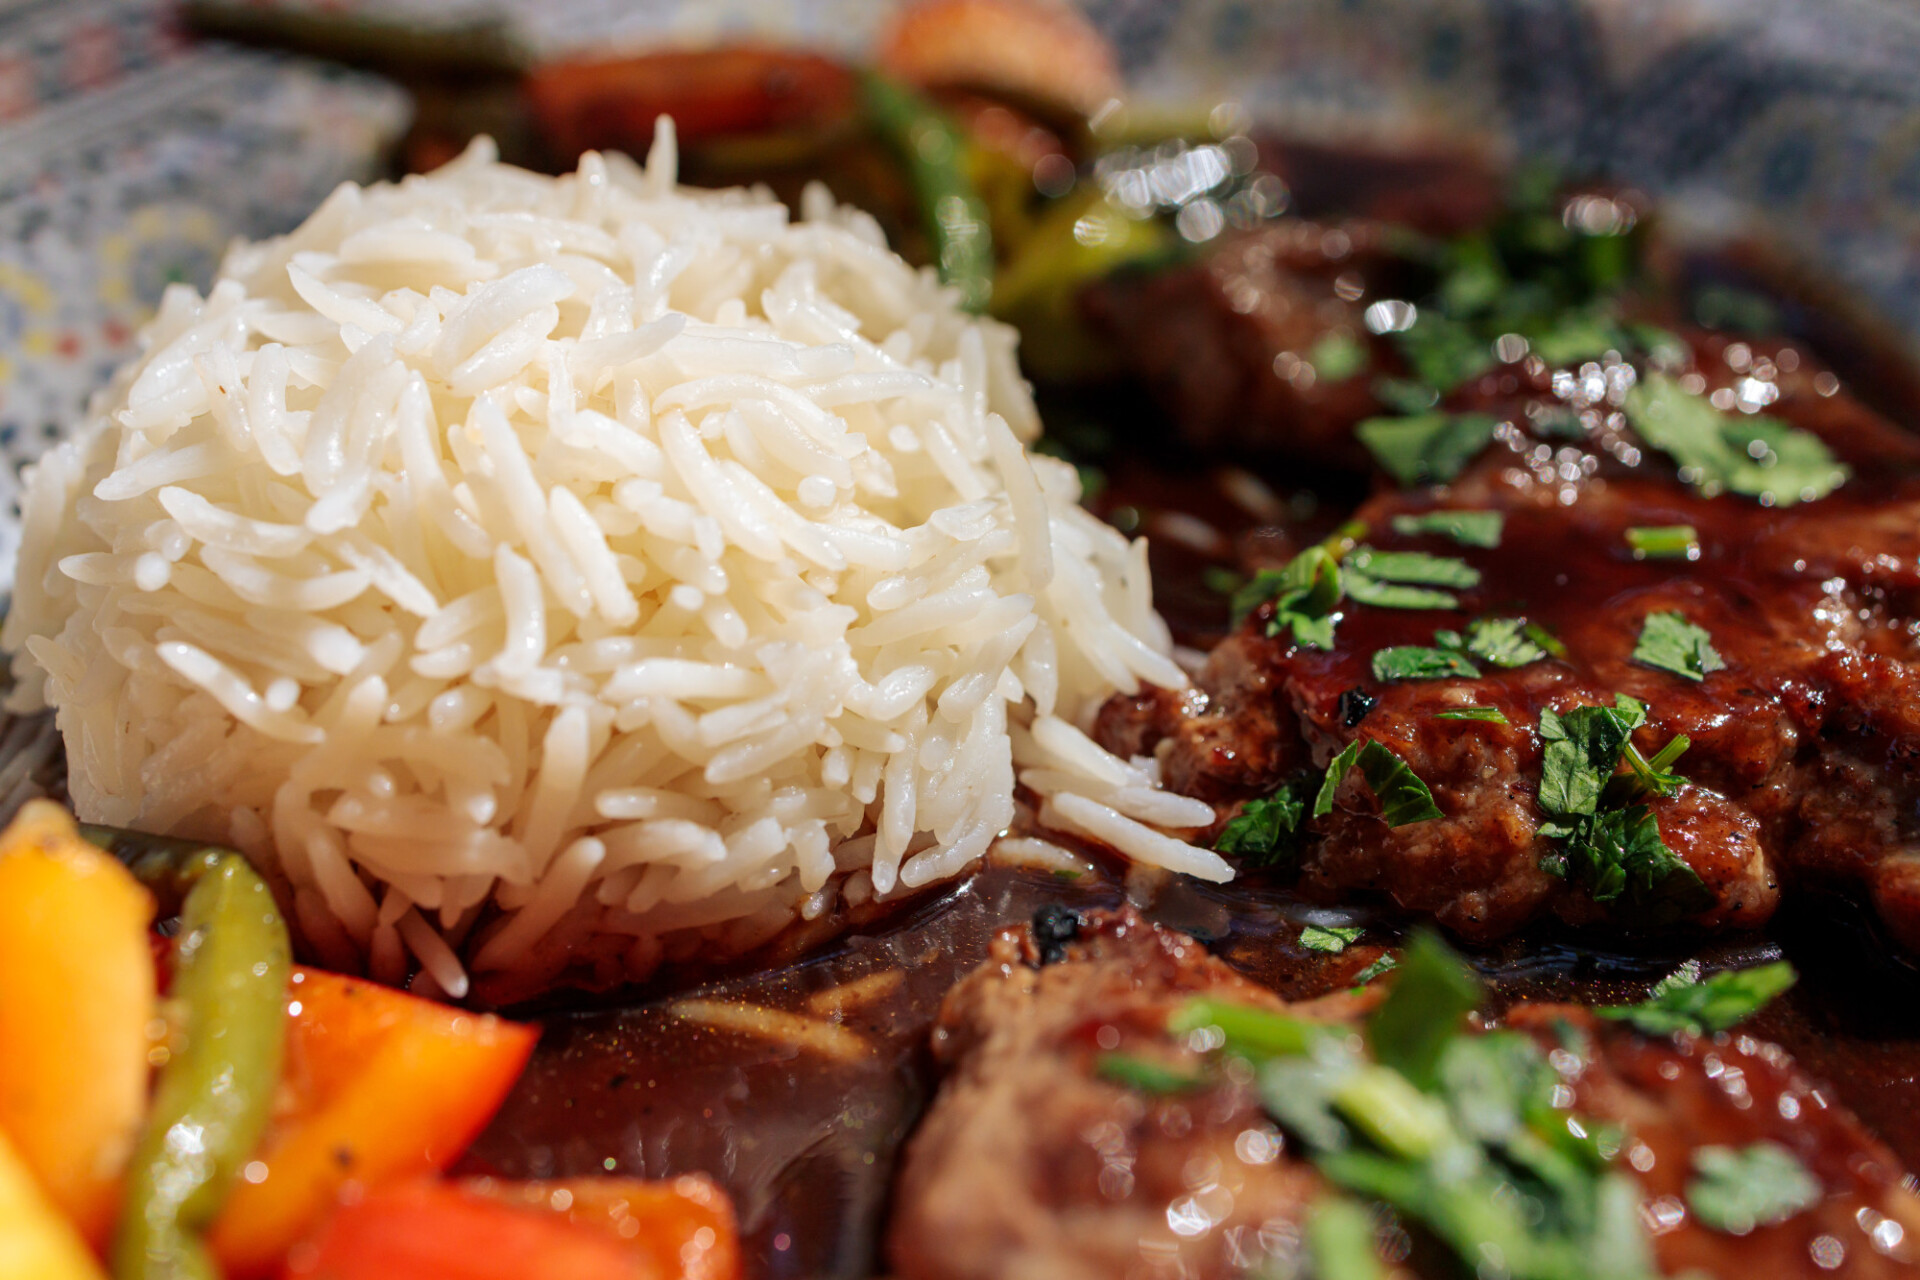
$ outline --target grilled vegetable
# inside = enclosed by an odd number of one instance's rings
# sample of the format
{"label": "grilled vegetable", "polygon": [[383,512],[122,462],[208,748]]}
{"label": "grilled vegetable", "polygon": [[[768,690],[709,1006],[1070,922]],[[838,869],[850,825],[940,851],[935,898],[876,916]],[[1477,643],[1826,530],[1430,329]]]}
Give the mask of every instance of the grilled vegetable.
{"label": "grilled vegetable", "polygon": [[259,1274],[274,1268],[288,1248],[319,1226],[347,1182],[372,1190],[441,1170],[457,1158],[492,1115],[521,1072],[538,1038],[537,1029],[436,1004],[373,983],[322,971],[298,969],[285,991],[287,1042],[283,1080],[269,1130],[252,1157],[265,1166],[261,1177],[240,1182],[209,1240],[215,1255],[230,1278]]}
{"label": "grilled vegetable", "polygon": [[[616,1216],[589,1208],[575,1215],[578,1189],[592,1187],[591,1182],[491,1184],[484,1195],[474,1187],[415,1180],[379,1191],[340,1209],[286,1272],[288,1280],[406,1280],[428,1275],[443,1280],[522,1280],[533,1275],[583,1280],[736,1280],[739,1272],[731,1215],[722,1198],[720,1214],[687,1214],[687,1203],[675,1196],[628,1198],[629,1210]],[[620,1183],[622,1193],[636,1184]]]}
{"label": "grilled vegetable", "polygon": [[[123,1174],[146,1104],[150,1072],[148,1030],[153,1017],[155,981],[148,929],[153,899],[120,864],[83,841],[65,811],[46,801],[29,804],[0,837],[0,1051],[0,1133],[11,1139],[15,1154],[57,1208],[91,1241],[103,1241],[111,1227]],[[34,1274],[0,1266],[0,1275]]]}
{"label": "grilled vegetable", "polygon": [[862,77],[862,98],[870,121],[898,155],[909,175],[942,280],[960,290],[964,306],[973,311],[983,311],[991,295],[994,263],[988,212],[975,190],[967,168],[968,139],[940,109],[907,87],[871,72]]}
{"label": "grilled vegetable", "polygon": [[196,1280],[216,1274],[200,1234],[213,1222],[266,1125],[280,1068],[284,1035],[281,1006],[290,960],[289,936],[268,887],[237,853],[209,849],[185,854],[176,848],[136,858],[135,868],[166,905],[183,888],[172,994],[179,1018],[144,1133],[130,1165],[126,1197],[112,1252],[113,1269],[120,1280]]}
{"label": "grilled vegetable", "polygon": [[9,1142],[5,1133],[0,1133],[0,1275],[38,1280],[104,1280],[102,1272],[74,1228],[36,1182],[34,1172]]}

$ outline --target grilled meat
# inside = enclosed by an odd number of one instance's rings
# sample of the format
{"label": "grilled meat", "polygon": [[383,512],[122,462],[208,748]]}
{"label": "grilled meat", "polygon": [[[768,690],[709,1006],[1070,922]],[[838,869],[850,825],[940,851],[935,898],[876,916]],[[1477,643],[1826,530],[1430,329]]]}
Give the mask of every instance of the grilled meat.
{"label": "grilled meat", "polygon": [[[985,965],[952,989],[935,1030],[934,1051],[949,1073],[904,1160],[888,1244],[896,1273],[906,1280],[1292,1274],[1303,1264],[1303,1228],[1329,1184],[1264,1109],[1251,1071],[1225,1071],[1200,1090],[1158,1096],[1101,1075],[1102,1055],[1168,1047],[1168,1016],[1191,996],[1206,996],[1325,1022],[1352,1023],[1372,1002],[1372,993],[1339,996],[1289,1008],[1206,953],[1199,943],[1123,912],[1091,916],[1051,964],[1025,930],[1000,934]],[[1627,1129],[1618,1164],[1638,1179],[1654,1256],[1664,1273],[1892,1276],[1913,1273],[1920,1206],[1900,1185],[1898,1161],[1775,1048],[1739,1035],[1650,1039],[1575,1006],[1518,1006],[1506,1020],[1549,1052],[1567,1087],[1562,1107]],[[1820,1182],[1816,1205],[1744,1236],[1708,1229],[1687,1211],[1685,1188],[1692,1153],[1703,1144],[1742,1147],[1761,1140],[1781,1144]],[[1420,1276],[1454,1274],[1431,1239],[1400,1231],[1402,1264]]]}

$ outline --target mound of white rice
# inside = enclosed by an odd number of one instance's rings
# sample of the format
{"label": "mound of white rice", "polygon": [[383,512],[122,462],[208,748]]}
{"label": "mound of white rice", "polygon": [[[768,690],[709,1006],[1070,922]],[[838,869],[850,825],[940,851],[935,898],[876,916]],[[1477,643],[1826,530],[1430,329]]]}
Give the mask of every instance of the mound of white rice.
{"label": "mound of white rice", "polygon": [[847,899],[892,895],[960,872],[1015,820],[1015,764],[1043,802],[1039,821],[1103,840],[1133,859],[1217,880],[1231,874],[1221,858],[1164,834],[1211,822],[1209,806],[1160,791],[1155,766],[1106,754],[1077,728],[1112,691],[1185,683],[1151,603],[1144,549],[1082,511],[1074,469],[1023,449],[1039,428],[1006,327],[963,314],[934,278],[894,257],[871,220],[812,190],[799,223],[767,194],[679,189],[669,128],[646,165],[588,154],[576,174],[555,180],[500,165],[486,142],[435,174],[368,189],[344,185],[293,235],[233,249],[207,298],[176,286],[80,438],[48,455],[29,479],[17,594],[0,643],[16,655],[17,706],[55,706],[83,818],[234,843],[285,879],[303,929],[327,955],[396,978],[414,956],[431,983],[459,995],[472,968],[553,972],[570,959],[643,975],[677,938],[740,949]]}

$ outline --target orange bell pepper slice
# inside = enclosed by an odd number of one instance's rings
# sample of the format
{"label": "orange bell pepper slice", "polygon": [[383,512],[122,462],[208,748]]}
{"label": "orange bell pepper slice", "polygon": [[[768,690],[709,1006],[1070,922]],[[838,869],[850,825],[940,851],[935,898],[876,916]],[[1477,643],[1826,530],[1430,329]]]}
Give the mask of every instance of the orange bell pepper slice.
{"label": "orange bell pepper slice", "polygon": [[366,981],[312,969],[295,969],[290,982],[284,1075],[272,1122],[257,1158],[246,1167],[208,1241],[225,1274],[235,1279],[271,1273],[293,1244],[312,1232],[341,1198],[442,1170],[460,1155],[486,1124],[522,1071],[539,1035],[536,1028],[431,1002]]}
{"label": "orange bell pepper slice", "polygon": [[620,1240],[646,1260],[650,1269],[642,1274],[686,1280],[737,1280],[743,1270],[736,1221],[730,1198],[713,1181],[703,1175],[687,1175],[662,1181],[607,1177],[515,1182],[491,1178],[465,1179],[459,1185],[465,1191],[507,1204],[559,1214],[577,1226],[596,1228]]}
{"label": "orange bell pepper slice", "polygon": [[105,1274],[77,1231],[45,1194],[34,1175],[11,1146],[4,1133],[0,1133],[0,1276],[31,1278],[35,1280],[105,1280]]}
{"label": "orange bell pepper slice", "polygon": [[462,1189],[457,1185],[421,1180],[392,1185],[337,1209],[312,1243],[295,1248],[282,1275],[288,1280],[527,1280],[540,1276],[569,1280],[674,1280],[675,1272],[658,1272],[644,1256],[604,1231],[574,1225],[563,1215],[503,1203]]}
{"label": "orange bell pepper slice", "polygon": [[104,1240],[118,1210],[121,1180],[147,1106],[151,1026],[155,1017],[155,966],[148,936],[154,901],[120,862],[81,839],[70,815],[52,802],[33,801],[0,834],[0,1130],[56,1207],[95,1245]]}

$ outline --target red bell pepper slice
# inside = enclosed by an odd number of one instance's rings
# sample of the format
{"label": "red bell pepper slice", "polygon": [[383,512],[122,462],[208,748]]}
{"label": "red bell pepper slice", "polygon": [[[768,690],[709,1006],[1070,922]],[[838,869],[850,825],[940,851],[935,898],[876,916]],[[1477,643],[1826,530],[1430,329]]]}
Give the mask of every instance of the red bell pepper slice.
{"label": "red bell pepper slice", "polygon": [[450,1184],[421,1180],[389,1186],[338,1209],[311,1244],[298,1246],[289,1254],[284,1280],[529,1280],[533,1277],[564,1277],[568,1280],[674,1280],[676,1273],[656,1271],[649,1260],[605,1231],[574,1225],[563,1215],[502,1203]]}
{"label": "red bell pepper slice", "polygon": [[256,1158],[247,1166],[209,1240],[225,1275],[238,1279],[272,1273],[293,1244],[312,1233],[341,1199],[442,1170],[464,1151],[492,1115],[519,1076],[538,1038],[538,1029],[416,998],[378,984],[318,970],[295,970],[288,998],[288,1037],[283,1078],[272,1124]]}
{"label": "red bell pepper slice", "polygon": [[687,1280],[738,1280],[743,1270],[734,1210],[725,1192],[703,1175],[687,1175],[662,1181],[609,1177],[517,1182],[488,1178],[467,1179],[460,1184],[464,1190],[507,1204],[559,1214],[577,1226],[596,1228],[624,1242],[627,1248],[643,1256],[652,1268],[643,1274]]}

